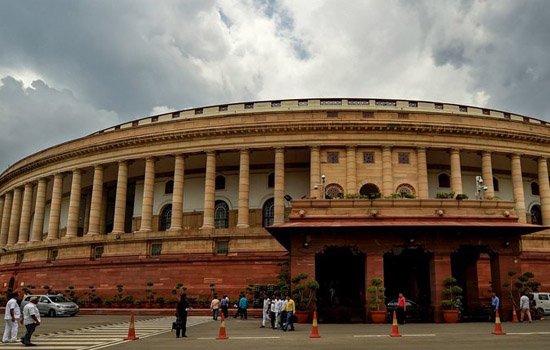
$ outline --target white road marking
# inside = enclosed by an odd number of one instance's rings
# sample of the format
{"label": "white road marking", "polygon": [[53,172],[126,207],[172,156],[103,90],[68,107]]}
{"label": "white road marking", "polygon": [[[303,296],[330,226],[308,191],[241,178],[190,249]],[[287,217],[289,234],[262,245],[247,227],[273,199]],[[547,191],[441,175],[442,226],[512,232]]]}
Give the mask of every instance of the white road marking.
{"label": "white road marking", "polygon": [[[278,336],[255,336],[257,337],[249,336],[248,337],[242,336],[231,336],[233,337],[228,337],[228,339],[244,340],[261,339],[280,339],[280,337]],[[206,337],[202,338],[196,338],[199,340],[215,340],[218,338],[212,337]]]}
{"label": "white road marking", "polygon": [[[435,334],[403,334],[400,336],[405,337],[434,337],[437,335]],[[390,335],[354,335],[355,338],[363,338],[386,337],[390,337]]]}
{"label": "white road marking", "polygon": [[546,335],[550,334],[550,332],[524,332],[520,333],[505,333],[508,335]]}

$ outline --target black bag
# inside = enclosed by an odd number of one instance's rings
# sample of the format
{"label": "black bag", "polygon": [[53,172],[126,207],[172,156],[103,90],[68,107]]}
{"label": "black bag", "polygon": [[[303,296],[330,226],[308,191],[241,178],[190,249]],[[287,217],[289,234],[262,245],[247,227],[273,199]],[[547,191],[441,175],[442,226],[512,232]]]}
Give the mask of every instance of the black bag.
{"label": "black bag", "polygon": [[298,321],[297,317],[294,313],[291,317],[292,324],[293,323],[297,323]]}
{"label": "black bag", "polygon": [[172,330],[179,330],[177,329],[181,330],[183,327],[183,322],[180,320],[175,320],[177,321],[173,322],[172,326]]}

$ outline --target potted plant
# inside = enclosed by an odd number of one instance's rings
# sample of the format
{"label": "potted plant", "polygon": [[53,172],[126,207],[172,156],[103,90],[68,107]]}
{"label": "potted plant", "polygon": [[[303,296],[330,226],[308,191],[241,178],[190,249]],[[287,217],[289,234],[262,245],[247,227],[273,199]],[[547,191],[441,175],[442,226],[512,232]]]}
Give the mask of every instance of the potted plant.
{"label": "potted plant", "polygon": [[113,307],[117,308],[121,308],[122,304],[123,290],[123,285],[121,284],[119,284],[115,287],[117,287],[117,293],[115,293],[113,300]]}
{"label": "potted plant", "polygon": [[145,291],[148,295],[146,296],[147,302],[147,303],[145,306],[145,308],[152,308],[155,298],[156,292],[152,290],[152,288],[151,287],[155,284],[152,282],[147,282],[146,284],[149,288],[145,289]]}
{"label": "potted plant", "polygon": [[158,297],[156,300],[155,304],[155,308],[160,309],[160,308],[164,308],[165,304],[165,299],[162,297]]}
{"label": "potted plant", "polygon": [[175,308],[177,304],[178,300],[174,298],[168,298],[166,301],[166,307],[169,308]]}
{"label": "potted plant", "polygon": [[443,282],[446,288],[443,292],[447,299],[442,301],[443,311],[443,318],[446,323],[457,323],[459,319],[459,315],[458,313],[462,305],[462,288],[458,286],[456,278],[448,277]]}
{"label": "potted plant", "polygon": [[319,288],[318,282],[314,280],[310,280],[304,283],[304,281],[308,278],[308,274],[304,273],[301,273],[290,280],[295,284],[291,293],[296,305],[296,317],[299,323],[308,323],[312,316],[312,310],[316,308],[316,292]]}
{"label": "potted plant", "polygon": [[104,301],[104,305],[106,308],[110,308],[113,307],[113,300],[111,299],[105,299]]}
{"label": "potted plant", "polygon": [[[531,281],[536,276],[531,272],[525,272],[524,274],[517,276],[515,283],[513,278],[517,275],[517,271],[509,271],[508,274],[510,281],[503,284],[503,287],[509,288],[509,297],[512,304],[517,313],[519,311],[519,305],[515,302],[521,297],[522,293],[527,293],[538,292],[541,283],[537,281]],[[538,319],[538,314],[534,313],[534,318]],[[514,286],[516,289],[516,295],[514,295]]]}
{"label": "potted plant", "polygon": [[136,308],[141,309],[143,308],[143,304],[144,304],[143,300],[139,300],[139,299],[135,301],[134,304]]}
{"label": "potted plant", "polygon": [[73,285],[69,285],[65,291],[66,295],[71,301],[75,302],[76,296],[75,298],[76,292]]}
{"label": "potted plant", "polygon": [[92,299],[91,303],[91,307],[94,308],[99,308],[102,302],[102,301],[101,297],[97,296],[96,296]]}
{"label": "potted plant", "polygon": [[134,298],[131,296],[126,296],[122,301],[122,306],[126,308],[132,308],[134,304]]}
{"label": "potted plant", "polygon": [[384,302],[385,298],[385,288],[383,285],[383,280],[380,278],[373,278],[370,285],[367,290],[370,295],[370,302],[369,304],[371,321],[378,324],[385,323],[386,319],[386,310],[380,310],[380,305]]}

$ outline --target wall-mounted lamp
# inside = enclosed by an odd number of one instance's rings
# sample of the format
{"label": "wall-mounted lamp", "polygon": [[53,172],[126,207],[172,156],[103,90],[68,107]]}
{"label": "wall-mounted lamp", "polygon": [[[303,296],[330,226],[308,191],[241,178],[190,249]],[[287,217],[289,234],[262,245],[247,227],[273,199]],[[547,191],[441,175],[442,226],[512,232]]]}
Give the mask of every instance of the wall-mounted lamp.
{"label": "wall-mounted lamp", "polygon": [[310,235],[306,235],[303,243],[303,247],[305,248],[309,248],[311,239]]}

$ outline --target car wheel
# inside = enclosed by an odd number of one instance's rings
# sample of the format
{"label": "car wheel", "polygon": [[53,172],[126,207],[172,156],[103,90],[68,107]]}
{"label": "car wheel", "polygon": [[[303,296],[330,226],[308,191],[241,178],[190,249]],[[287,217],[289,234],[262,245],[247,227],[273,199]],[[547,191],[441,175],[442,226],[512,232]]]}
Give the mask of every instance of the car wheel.
{"label": "car wheel", "polygon": [[51,317],[55,317],[56,315],[56,314],[55,310],[51,309],[50,311],[49,309],[48,316]]}
{"label": "car wheel", "polygon": [[76,316],[76,313],[74,314],[69,315],[72,317],[74,317]]}

